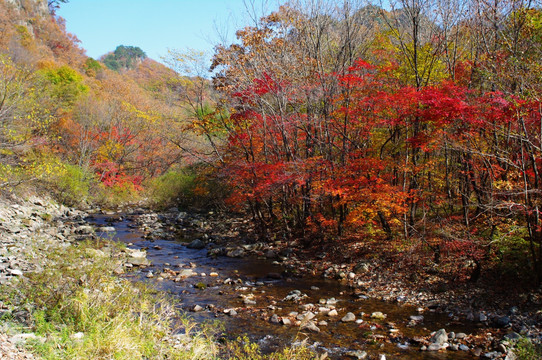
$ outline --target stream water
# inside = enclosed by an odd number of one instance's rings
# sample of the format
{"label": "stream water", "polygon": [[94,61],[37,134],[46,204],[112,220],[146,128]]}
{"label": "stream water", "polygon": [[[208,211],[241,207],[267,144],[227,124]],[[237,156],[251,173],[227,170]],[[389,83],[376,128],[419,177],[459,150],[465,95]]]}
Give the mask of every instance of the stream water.
{"label": "stream water", "polygon": [[[111,223],[111,217],[106,215],[94,215],[88,221],[98,226],[115,226],[113,240],[126,243],[132,248],[147,248],[147,258],[153,263],[150,267],[130,272],[126,275],[137,281],[151,282],[157,289],[168,292],[177,298],[183,309],[189,311],[199,304],[205,310],[189,313],[196,321],[219,320],[224,326],[224,336],[231,338],[244,335],[257,342],[264,351],[271,351],[308,337],[308,342],[321,352],[327,351],[331,359],[349,358],[343,354],[353,350],[363,350],[373,357],[385,354],[387,359],[467,359],[473,356],[467,351],[443,351],[439,352],[419,351],[420,345],[409,344],[415,337],[426,336],[431,332],[443,328],[449,331],[468,333],[477,332],[472,323],[453,323],[447,315],[427,311],[423,312],[423,321],[413,326],[409,316],[419,314],[414,307],[354,296],[351,290],[336,281],[313,276],[278,278],[272,274],[281,274],[284,269],[268,260],[250,258],[208,257],[206,249],[198,250],[188,249],[184,240],[148,240],[143,238],[143,234],[134,226],[130,215],[123,215],[123,220]],[[300,330],[298,326],[270,323],[270,317],[274,314],[285,317],[292,312],[303,312],[299,305],[314,304],[313,312],[317,311],[320,299],[336,298],[339,315],[333,318],[318,313],[315,321],[327,320],[328,326],[319,326],[321,331],[317,333],[306,330]],[[166,279],[158,282],[157,275],[166,268],[178,270],[189,267],[198,274],[179,282]],[[301,302],[285,301],[285,297],[293,290],[298,290],[307,295]],[[358,319],[363,319],[362,323],[342,323],[341,318],[348,312],[354,313]],[[247,306],[239,295],[252,295],[257,304]],[[374,312],[381,312],[387,315],[385,320],[376,320],[369,316]],[[236,309],[237,315],[229,317],[222,309]],[[205,288],[200,289],[195,286],[199,283],[205,284]],[[147,278],[149,270],[156,275],[152,278]],[[208,276],[213,272],[219,276]]]}

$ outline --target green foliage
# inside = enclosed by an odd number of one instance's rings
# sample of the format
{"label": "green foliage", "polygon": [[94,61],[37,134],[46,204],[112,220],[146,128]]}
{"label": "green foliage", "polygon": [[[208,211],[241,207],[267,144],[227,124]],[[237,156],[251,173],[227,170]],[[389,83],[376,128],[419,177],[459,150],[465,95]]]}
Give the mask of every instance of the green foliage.
{"label": "green foliage", "polygon": [[159,208],[166,208],[175,205],[188,205],[191,201],[194,194],[196,176],[193,172],[185,170],[171,170],[163,175],[150,181],[148,190],[152,199],[152,202]]}
{"label": "green foliage", "polygon": [[80,95],[87,93],[89,89],[83,82],[83,78],[77,71],[66,65],[56,68],[43,69],[38,72],[41,77],[41,81],[40,85],[47,91],[52,100],[58,102],[63,107],[69,107],[73,105]]}
{"label": "green foliage", "polygon": [[19,185],[25,183],[40,184],[40,187],[48,190],[60,202],[71,206],[75,206],[98,197],[96,192],[99,190],[97,177],[89,171],[77,166],[65,162],[55,155],[47,152],[31,151],[21,157],[21,164],[18,166],[6,164],[0,164],[0,189],[11,190],[13,185]]}
{"label": "green foliage", "polygon": [[173,169],[161,176],[153,179],[149,181],[147,190],[152,204],[158,208],[163,209],[175,206],[182,208],[208,208],[220,206],[227,195],[228,190],[226,186],[214,177],[209,176],[205,176],[205,170],[197,166],[195,167],[177,169]]}
{"label": "green foliage", "polygon": [[102,70],[102,67],[100,63],[94,59],[90,57],[85,61],[85,71],[86,75],[92,77],[96,76],[97,73]]}
{"label": "green foliage", "polygon": [[116,48],[114,52],[107,55],[103,58],[103,62],[108,68],[112,70],[117,71],[124,69],[133,69],[137,64],[139,60],[143,60],[147,57],[144,51],[138,47],[121,45]]}
{"label": "green foliage", "polygon": [[120,204],[128,204],[132,202],[140,200],[140,193],[133,184],[128,183],[122,184],[115,184],[111,186],[104,186],[103,183],[100,183],[97,191],[92,200],[96,203],[106,207],[114,207]]}
{"label": "green foliage", "polygon": [[518,360],[536,360],[542,358],[542,345],[534,345],[528,338],[524,338],[524,337],[519,339],[515,347],[514,352]]}
{"label": "green foliage", "polygon": [[33,40],[26,26],[21,25],[17,25],[15,29],[18,34],[20,39],[20,43],[24,46],[29,46],[31,45]]}
{"label": "green foliage", "polygon": [[95,175],[75,165],[66,164],[64,167],[64,171],[60,173],[56,182],[56,197],[63,203],[72,206],[80,204],[90,198],[90,191],[93,186],[97,184],[97,180]]}
{"label": "green foliage", "polygon": [[247,337],[242,337],[234,341],[228,343],[226,347],[226,353],[225,355],[227,359],[244,360],[311,360],[324,359],[326,356],[320,357],[316,354],[307,348],[304,342],[297,346],[292,346],[270,354],[262,354],[258,345],[249,341]]}

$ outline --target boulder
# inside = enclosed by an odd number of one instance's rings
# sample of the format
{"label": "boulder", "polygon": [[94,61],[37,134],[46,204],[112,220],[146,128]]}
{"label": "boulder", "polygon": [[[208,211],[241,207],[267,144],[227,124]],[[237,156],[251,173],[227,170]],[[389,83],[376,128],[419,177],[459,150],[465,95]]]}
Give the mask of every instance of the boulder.
{"label": "boulder", "polygon": [[244,256],[245,254],[245,250],[241,248],[237,248],[232,250],[227,251],[226,256],[232,258],[239,258]]}
{"label": "boulder", "polygon": [[366,359],[368,355],[367,352],[359,350],[354,350],[356,351],[349,351],[345,353],[345,357],[346,356],[350,358],[361,360]]}
{"label": "boulder", "polygon": [[431,337],[430,341],[433,345],[434,344],[442,345],[448,341],[448,337],[447,333],[445,329],[440,329]]}
{"label": "boulder", "polygon": [[206,245],[205,244],[202,240],[198,239],[195,239],[187,245],[187,248],[194,249],[201,249],[205,248]]}
{"label": "boulder", "polygon": [[509,326],[511,322],[511,319],[507,316],[502,316],[498,317],[494,317],[492,321],[495,326],[499,328],[504,328]]}

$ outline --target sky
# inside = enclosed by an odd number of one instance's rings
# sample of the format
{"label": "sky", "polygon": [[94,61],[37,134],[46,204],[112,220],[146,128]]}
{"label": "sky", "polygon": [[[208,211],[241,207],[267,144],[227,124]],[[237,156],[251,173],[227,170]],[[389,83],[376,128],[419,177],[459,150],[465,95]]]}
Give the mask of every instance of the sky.
{"label": "sky", "polygon": [[90,57],[97,58],[113,50],[119,45],[140,47],[149,57],[159,61],[166,55],[168,49],[185,50],[189,48],[212,53],[212,48],[224,38],[230,43],[234,40],[236,30],[250,24],[250,18],[247,14],[247,8],[254,7],[260,16],[278,8],[277,0],[70,0],[58,9],[56,13],[66,20],[67,30],[78,38]]}

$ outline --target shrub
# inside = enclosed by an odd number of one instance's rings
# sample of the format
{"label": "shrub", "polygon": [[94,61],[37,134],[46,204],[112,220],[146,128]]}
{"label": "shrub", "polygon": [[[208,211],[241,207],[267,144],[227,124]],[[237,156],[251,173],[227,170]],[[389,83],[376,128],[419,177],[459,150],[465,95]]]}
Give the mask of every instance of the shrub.
{"label": "shrub", "polygon": [[160,209],[163,209],[175,206],[186,209],[187,208],[206,209],[218,207],[222,205],[227,193],[227,189],[225,185],[215,178],[208,176],[202,166],[195,166],[179,169],[173,169],[161,176],[151,180],[147,185],[147,189],[151,204]]}
{"label": "shrub", "polygon": [[60,173],[56,182],[56,197],[64,204],[72,206],[80,204],[89,199],[92,186],[96,184],[96,179],[94,175],[78,166],[66,164],[63,171]]}
{"label": "shrub", "polygon": [[321,357],[309,349],[306,345],[305,341],[299,342],[299,344],[284,348],[283,350],[274,352],[269,354],[262,354],[260,347],[256,344],[249,341],[247,337],[242,337],[234,341],[228,342],[224,350],[223,358],[239,360],[317,360],[326,358],[325,354]]}

